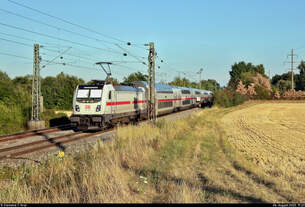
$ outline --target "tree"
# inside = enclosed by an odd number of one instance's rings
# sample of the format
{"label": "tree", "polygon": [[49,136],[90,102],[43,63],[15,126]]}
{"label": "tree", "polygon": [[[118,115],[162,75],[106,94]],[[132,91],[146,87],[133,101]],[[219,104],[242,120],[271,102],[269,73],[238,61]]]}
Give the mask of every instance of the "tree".
{"label": "tree", "polygon": [[14,85],[18,88],[20,88],[20,90],[25,90],[30,93],[31,93],[32,87],[32,77],[31,75],[28,75],[24,76],[18,76],[16,77],[12,80]]}
{"label": "tree", "polygon": [[185,78],[185,77],[181,79],[182,78],[176,77],[175,77],[173,81],[168,84],[171,85],[183,87],[190,87],[191,83],[189,79]]}
{"label": "tree", "polygon": [[298,80],[296,80],[296,90],[305,90],[305,61],[302,60],[297,68],[298,68],[300,72]]}
{"label": "tree", "polygon": [[245,86],[242,82],[243,81],[239,81],[238,85],[237,86],[236,92],[240,93],[241,94],[246,95],[247,94],[247,90]]}
{"label": "tree", "polygon": [[297,68],[298,68],[300,72],[300,76],[301,75],[305,74],[305,61],[302,60]]}
{"label": "tree", "polygon": [[[110,77],[107,79],[106,77],[106,81],[108,82],[112,82],[114,85],[118,85],[119,83],[119,82],[116,78]],[[95,80],[91,80],[87,82],[88,85],[92,85],[97,84],[101,81]]]}
{"label": "tree", "polygon": [[147,81],[148,77],[148,75],[146,75],[140,72],[135,72],[137,73],[133,73],[128,76],[129,77],[124,77],[123,80],[123,82],[129,84],[127,83],[131,83],[135,81]]}
{"label": "tree", "polygon": [[[261,64],[260,64],[256,66],[251,63],[245,63],[244,61],[237,63],[236,63],[230,68],[233,69],[229,72],[231,77],[230,78],[229,84],[228,84],[230,88],[236,89],[237,83],[238,85],[239,80],[242,80],[247,85],[251,84],[246,81],[248,80],[244,80],[245,76],[249,81],[249,76],[251,79],[251,75],[255,76],[258,73],[264,76],[265,76],[265,70],[263,65]],[[244,73],[248,73],[248,74],[243,76]]]}
{"label": "tree", "polygon": [[8,73],[2,72],[0,69],[0,80],[5,81],[11,81],[11,80],[7,74]]}
{"label": "tree", "polygon": [[215,91],[220,89],[220,85],[216,80],[212,79],[207,79],[209,80],[202,80],[201,83],[200,83],[198,88],[206,90]]}
{"label": "tree", "polygon": [[281,93],[283,93],[288,90],[291,89],[291,81],[282,79],[280,80],[276,83],[276,87],[278,88]]}
{"label": "tree", "polygon": [[84,84],[84,81],[74,76],[67,75],[63,73],[59,73],[56,77],[47,77],[42,80],[42,87],[41,87],[43,98],[44,96],[44,105],[46,108],[53,109],[71,109],[72,107],[72,103],[74,91],[77,85],[82,84]]}
{"label": "tree", "polygon": [[253,76],[253,81],[254,85],[259,85],[266,89],[266,90],[270,91],[272,90],[271,85],[269,79],[263,76],[259,73],[258,72],[254,78]]}

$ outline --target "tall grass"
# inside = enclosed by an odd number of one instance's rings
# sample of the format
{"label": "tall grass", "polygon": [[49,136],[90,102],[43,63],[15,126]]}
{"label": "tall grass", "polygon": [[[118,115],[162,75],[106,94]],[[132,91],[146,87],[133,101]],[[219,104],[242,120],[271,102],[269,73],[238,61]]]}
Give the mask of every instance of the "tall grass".
{"label": "tall grass", "polygon": [[[113,137],[113,141],[105,142],[98,141],[94,146],[88,146],[82,151],[70,155],[66,154],[63,158],[52,157],[40,165],[35,164],[16,168],[5,167],[1,169],[0,178],[0,202],[32,202],[36,203],[43,202],[57,203],[66,202],[84,203],[91,202],[129,203],[158,202],[166,203],[219,202],[267,202],[286,201],[272,190],[259,183],[249,175],[255,174],[259,178],[270,179],[263,174],[260,176],[259,172],[253,171],[252,164],[239,156],[227,141],[219,119],[224,114],[236,109],[221,109],[215,108],[203,110],[187,118],[171,121],[159,120],[155,127],[148,124],[137,126],[118,127],[116,133]],[[247,169],[248,174],[240,169]],[[237,162],[239,169],[235,166]]]}

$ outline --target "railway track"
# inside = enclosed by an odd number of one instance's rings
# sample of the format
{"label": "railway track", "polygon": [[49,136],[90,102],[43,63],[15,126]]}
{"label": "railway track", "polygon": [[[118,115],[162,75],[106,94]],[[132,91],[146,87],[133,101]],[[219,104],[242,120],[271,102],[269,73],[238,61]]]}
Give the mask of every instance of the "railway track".
{"label": "railway track", "polygon": [[66,125],[57,126],[57,127],[46,128],[38,130],[35,130],[18,133],[6,135],[0,136],[0,143],[3,142],[14,140],[21,139],[34,136],[41,134],[46,134],[63,130],[63,129],[67,129],[71,128],[71,126],[70,124],[66,124]]}
{"label": "railway track", "polygon": [[[92,133],[87,133],[82,131],[74,132],[70,132],[70,133],[49,138],[42,140],[29,141],[28,143],[22,144],[1,148],[0,149],[0,161],[11,159],[18,159],[18,157],[32,153],[44,150],[49,148],[56,147],[63,150],[65,149],[65,145],[72,142],[76,142],[82,140],[106,133],[114,130],[114,128],[110,128],[105,130]],[[0,144],[3,143],[8,142],[12,140],[17,140],[31,137],[36,136],[42,136],[47,135],[51,133],[60,131],[63,129],[68,129],[72,127],[69,125],[63,125],[63,126],[38,130],[30,131],[26,132],[2,136],[0,138]],[[180,111],[160,116],[165,117],[171,115],[183,112],[184,111]],[[138,123],[146,122],[148,120],[143,120]],[[193,109],[183,110],[186,111]],[[44,136],[47,137],[49,136]]]}

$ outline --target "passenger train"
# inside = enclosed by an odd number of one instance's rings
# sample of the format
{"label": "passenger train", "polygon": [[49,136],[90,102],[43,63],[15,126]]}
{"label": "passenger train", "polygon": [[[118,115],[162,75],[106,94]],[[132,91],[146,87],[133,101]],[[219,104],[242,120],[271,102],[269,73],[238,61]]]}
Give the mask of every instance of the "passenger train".
{"label": "passenger train", "polygon": [[[147,119],[147,94],[148,86],[147,82],[141,81],[137,81],[127,85],[114,85],[111,83],[107,83],[91,85],[78,85],[74,93],[73,102],[73,112],[70,119],[72,124],[80,130],[84,130],[92,128],[99,128],[103,129],[114,125],[118,123],[127,123]],[[183,87],[171,86],[170,85],[157,83],[155,84],[157,108],[157,116],[195,107],[203,107],[207,106],[211,107],[213,103],[214,95],[211,91]]]}

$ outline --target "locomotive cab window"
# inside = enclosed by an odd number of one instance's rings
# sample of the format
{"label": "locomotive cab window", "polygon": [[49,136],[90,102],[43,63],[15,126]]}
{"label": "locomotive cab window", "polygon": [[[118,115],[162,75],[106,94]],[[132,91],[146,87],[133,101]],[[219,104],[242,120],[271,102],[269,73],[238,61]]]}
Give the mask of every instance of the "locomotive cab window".
{"label": "locomotive cab window", "polygon": [[102,89],[93,88],[89,89],[81,88],[77,90],[76,100],[80,102],[91,102],[89,103],[97,102],[101,100],[102,93]]}

